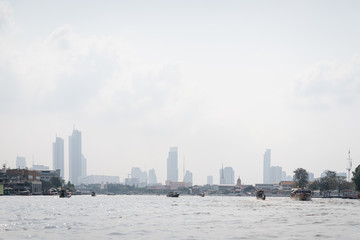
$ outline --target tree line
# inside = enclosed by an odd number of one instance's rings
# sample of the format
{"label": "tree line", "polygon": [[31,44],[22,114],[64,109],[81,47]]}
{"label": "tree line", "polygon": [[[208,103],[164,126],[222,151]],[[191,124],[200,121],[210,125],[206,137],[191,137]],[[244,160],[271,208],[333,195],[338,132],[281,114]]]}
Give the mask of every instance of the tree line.
{"label": "tree line", "polygon": [[307,187],[312,190],[320,190],[320,193],[336,190],[339,192],[347,189],[360,191],[360,165],[352,172],[353,176],[351,182],[346,181],[346,177],[342,176],[337,176],[336,172],[327,170],[324,176],[310,183],[308,173],[304,168],[298,168],[294,171],[294,175],[293,179],[298,187],[302,188]]}

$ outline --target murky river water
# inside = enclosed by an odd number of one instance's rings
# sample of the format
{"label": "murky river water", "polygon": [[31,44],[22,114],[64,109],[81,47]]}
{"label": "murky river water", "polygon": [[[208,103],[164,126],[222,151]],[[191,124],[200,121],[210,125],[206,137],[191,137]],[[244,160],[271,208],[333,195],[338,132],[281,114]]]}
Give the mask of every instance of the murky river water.
{"label": "murky river water", "polygon": [[0,239],[303,239],[360,239],[360,200],[324,199],[314,199],[308,202],[293,201],[288,198],[268,198],[264,201],[246,197],[217,197],[207,196],[203,198],[195,196],[181,196],[177,198],[168,198],[164,196],[105,196],[99,195],[95,197],[87,196],[74,196],[70,198],[62,199],[51,196],[32,196],[28,197],[14,196],[0,196]]}

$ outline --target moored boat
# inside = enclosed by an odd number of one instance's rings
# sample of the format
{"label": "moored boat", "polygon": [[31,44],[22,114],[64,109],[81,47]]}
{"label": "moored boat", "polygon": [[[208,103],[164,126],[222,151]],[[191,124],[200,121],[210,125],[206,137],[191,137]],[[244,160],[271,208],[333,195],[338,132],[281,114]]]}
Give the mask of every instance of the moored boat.
{"label": "moored boat", "polygon": [[290,195],[290,198],[294,200],[308,201],[311,200],[312,194],[311,190],[302,188],[293,188]]}
{"label": "moored boat", "polygon": [[70,198],[72,194],[67,190],[62,189],[60,192],[60,193],[59,197],[62,198],[66,198],[64,197],[69,198]]}
{"label": "moored boat", "polygon": [[265,194],[263,190],[259,190],[258,192],[257,190],[256,197],[258,199],[260,199],[265,200],[266,198]]}
{"label": "moored boat", "polygon": [[167,195],[167,197],[179,197],[180,194],[176,192],[169,192]]}

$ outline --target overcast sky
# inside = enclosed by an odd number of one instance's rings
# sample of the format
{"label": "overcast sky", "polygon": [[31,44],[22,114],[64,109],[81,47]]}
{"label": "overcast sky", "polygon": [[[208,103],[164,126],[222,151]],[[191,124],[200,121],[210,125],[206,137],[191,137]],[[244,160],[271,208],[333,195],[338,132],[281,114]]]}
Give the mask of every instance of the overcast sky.
{"label": "overcast sky", "polygon": [[185,168],[193,173],[194,184],[205,184],[207,175],[213,175],[215,184],[219,182],[219,170],[222,164],[232,167],[245,184],[262,183],[263,155],[267,148],[272,149],[272,165],[282,166],[289,176],[299,166],[319,176],[326,169],[345,173],[347,152],[351,149],[354,169],[360,161],[360,1],[126,1],[18,1],[0,1],[0,162],[14,168],[16,156],[25,156],[29,167],[34,156],[34,163],[52,166],[52,145],[56,135],[65,139],[65,177],[68,177],[68,138],[74,127],[82,132],[83,152],[88,161],[88,174],[117,175],[123,180],[134,166],[144,170],[155,169],[159,181],[164,183],[166,176],[166,161],[169,147],[179,146],[179,177],[183,177],[183,162],[185,158]]}

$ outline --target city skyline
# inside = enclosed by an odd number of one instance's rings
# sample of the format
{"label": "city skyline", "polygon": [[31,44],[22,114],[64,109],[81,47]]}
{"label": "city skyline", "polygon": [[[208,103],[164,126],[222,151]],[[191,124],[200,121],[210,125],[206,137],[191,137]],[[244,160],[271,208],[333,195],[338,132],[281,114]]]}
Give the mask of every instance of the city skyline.
{"label": "city skyline", "polygon": [[[186,155],[186,169],[192,172],[194,184],[206,184],[208,174],[213,176],[213,182],[218,183],[221,164],[232,167],[244,184],[262,183],[264,149],[272,149],[272,166],[280,166],[289,176],[299,166],[318,176],[326,169],[345,173],[348,166],[347,153],[351,148],[352,170],[360,164],[359,92],[360,80],[360,31],[358,27],[360,2],[354,1],[264,1],[187,1],[181,2],[155,1],[109,1],[105,4],[94,1],[25,1],[2,1],[0,3],[0,143],[0,162],[12,167],[16,167],[16,156],[26,156],[28,168],[33,158],[37,165],[51,165],[54,134],[63,137],[66,142],[74,124],[84,133],[82,150],[87,161],[87,174],[117,176],[124,180],[132,167],[137,166],[144,170],[155,169],[158,182],[164,183],[167,177],[166,161],[169,146],[179,146],[178,165]],[[65,143],[65,179],[69,179],[69,145]],[[182,179],[183,172],[181,168],[177,179]]]}

